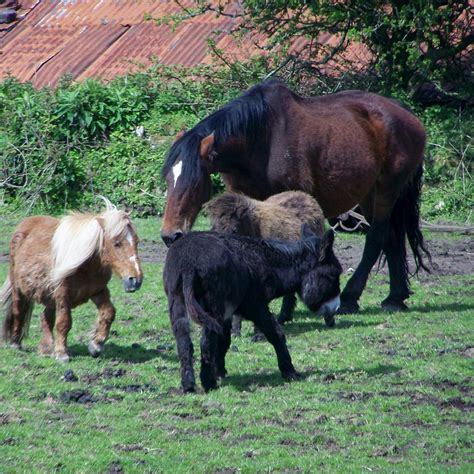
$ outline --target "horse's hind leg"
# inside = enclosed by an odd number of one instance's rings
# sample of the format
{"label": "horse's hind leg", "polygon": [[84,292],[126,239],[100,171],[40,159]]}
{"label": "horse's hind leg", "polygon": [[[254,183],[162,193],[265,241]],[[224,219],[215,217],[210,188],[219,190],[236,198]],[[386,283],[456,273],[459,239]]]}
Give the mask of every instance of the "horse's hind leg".
{"label": "horse's hind leg", "polygon": [[217,370],[216,366],[217,344],[218,335],[213,331],[204,327],[201,334],[201,364],[200,377],[202,385],[206,392],[213,389],[217,388]]}
{"label": "horse's hind leg", "polygon": [[54,345],[54,341],[53,330],[55,322],[55,307],[45,307],[45,308],[40,317],[40,321],[43,334],[42,338],[39,344],[39,355],[49,356],[53,353]]}
{"label": "horse's hind leg", "polygon": [[283,299],[279,317],[278,318],[278,322],[282,325],[293,320],[293,314],[297,301],[295,294],[289,294],[284,296],[283,295]]}
{"label": "horse's hind leg", "polygon": [[184,303],[178,296],[171,298],[169,304],[169,314],[173,332],[176,340],[178,356],[180,361],[181,369],[181,381],[184,393],[195,392],[196,388],[194,371],[193,366],[193,354],[194,350],[190,335],[189,321],[186,314]]}
{"label": "horse's hind leg", "polygon": [[55,341],[55,347],[54,354],[56,359],[63,362],[69,362],[69,357],[67,351],[67,336],[72,326],[71,309],[67,297],[67,291],[64,287],[60,287],[56,292],[56,329],[57,335]]}
{"label": "horse's hind leg", "polygon": [[402,311],[408,309],[404,302],[409,296],[408,273],[406,263],[406,255],[405,236],[404,232],[392,227],[383,249],[387,259],[390,281],[390,291],[389,295],[382,303],[382,308],[389,311]]}
{"label": "horse's hind leg", "polygon": [[105,341],[108,339],[111,325],[115,318],[116,311],[110,299],[110,293],[107,287],[103,291],[93,297],[92,300],[96,306],[99,312],[96,323],[96,327],[93,339],[92,339],[88,345],[88,352],[94,357],[98,357],[103,351]]}
{"label": "horse's hind leg", "polygon": [[[231,343],[231,325],[233,325],[229,319],[224,320],[223,332],[222,335],[219,335],[217,340],[216,361],[217,375],[219,378],[223,378],[226,376],[227,372],[225,368],[225,357]],[[236,316],[234,314],[234,319]]]}
{"label": "horse's hind leg", "polygon": [[11,312],[11,321],[10,325],[11,329],[10,346],[16,349],[21,349],[21,345],[24,335],[26,334],[29,323],[29,318],[31,315],[31,307],[32,303],[28,301],[26,297],[17,289],[13,287],[12,291]]}

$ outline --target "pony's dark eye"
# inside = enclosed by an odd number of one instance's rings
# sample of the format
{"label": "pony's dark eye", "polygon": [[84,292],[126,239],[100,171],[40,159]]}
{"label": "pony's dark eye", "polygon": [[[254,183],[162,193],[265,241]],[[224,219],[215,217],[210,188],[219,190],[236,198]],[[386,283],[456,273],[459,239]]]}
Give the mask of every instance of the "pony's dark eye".
{"label": "pony's dark eye", "polygon": [[114,247],[118,248],[121,247],[121,243],[120,241],[116,241],[113,243]]}

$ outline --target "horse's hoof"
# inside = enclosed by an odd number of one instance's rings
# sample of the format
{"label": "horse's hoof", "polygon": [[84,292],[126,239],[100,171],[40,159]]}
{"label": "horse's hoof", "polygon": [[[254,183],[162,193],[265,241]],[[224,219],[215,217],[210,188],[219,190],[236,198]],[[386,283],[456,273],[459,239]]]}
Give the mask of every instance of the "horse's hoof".
{"label": "horse's hoof", "polygon": [[391,312],[403,312],[408,310],[408,306],[402,301],[398,301],[389,299],[388,298],[381,303],[381,307],[384,311]]}
{"label": "horse's hoof", "polygon": [[95,358],[99,356],[102,352],[104,347],[104,344],[97,344],[96,342],[92,341],[88,344],[88,350],[91,356]]}
{"label": "horse's hoof", "polygon": [[335,325],[335,320],[334,315],[330,315],[332,316],[326,316],[324,317],[325,323],[328,328],[333,328]]}
{"label": "horse's hoof", "polygon": [[60,362],[65,363],[69,362],[70,359],[67,353],[63,352],[61,353],[56,353],[55,355],[55,359]]}
{"label": "horse's hoof", "polygon": [[359,306],[357,302],[353,301],[341,301],[341,303],[336,313],[339,314],[354,314],[358,312],[359,310]]}
{"label": "horse's hoof", "polygon": [[266,338],[264,334],[260,332],[256,332],[251,338],[251,342],[259,342],[266,341]]}
{"label": "horse's hoof", "polygon": [[15,342],[10,344],[10,348],[18,350],[21,350],[22,348],[20,343],[15,343]]}
{"label": "horse's hoof", "polygon": [[195,393],[196,391],[196,386],[194,385],[190,385],[188,386],[183,386],[183,393],[187,394],[188,393]]}
{"label": "horse's hoof", "polygon": [[283,379],[289,382],[299,380],[301,377],[301,375],[295,371],[291,371],[293,372],[288,372],[282,373],[282,375]]}
{"label": "horse's hoof", "polygon": [[238,330],[232,330],[231,332],[231,336],[236,337],[241,337],[241,333],[240,329]]}

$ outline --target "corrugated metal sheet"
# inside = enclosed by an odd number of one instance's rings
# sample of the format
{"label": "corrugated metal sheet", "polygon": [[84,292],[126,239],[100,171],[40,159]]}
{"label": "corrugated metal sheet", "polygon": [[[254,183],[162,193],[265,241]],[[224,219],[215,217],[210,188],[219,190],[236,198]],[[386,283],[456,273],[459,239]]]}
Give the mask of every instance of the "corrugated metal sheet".
{"label": "corrugated metal sheet", "polygon": [[[182,23],[173,32],[169,27],[144,20],[146,13],[158,19],[180,11],[179,6],[172,0],[24,0],[19,14],[20,20],[0,31],[0,78],[10,73],[22,81],[31,80],[38,87],[56,84],[60,77],[67,73],[78,79],[94,76],[109,78],[150,65],[154,59],[166,64],[180,64],[191,66],[209,61],[207,39],[211,37],[221,46],[225,44],[226,49],[239,50],[224,32],[216,34],[216,30],[229,31],[237,20],[229,17],[219,18],[211,12]],[[227,11],[238,11],[240,7],[236,1]],[[192,0],[185,0],[180,3],[188,8],[193,6]],[[248,54],[249,43],[244,54]]]}

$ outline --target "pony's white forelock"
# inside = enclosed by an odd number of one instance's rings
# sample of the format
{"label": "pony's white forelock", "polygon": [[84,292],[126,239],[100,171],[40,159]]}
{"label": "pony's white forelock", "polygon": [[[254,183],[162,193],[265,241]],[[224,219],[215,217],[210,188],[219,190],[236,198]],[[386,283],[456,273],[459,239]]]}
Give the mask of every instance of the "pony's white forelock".
{"label": "pony's white forelock", "polygon": [[127,213],[118,209],[106,197],[98,196],[105,202],[106,210],[100,214],[93,214],[77,212],[72,212],[66,216],[62,217],[52,239],[52,255],[53,261],[51,273],[51,280],[53,287],[58,286],[63,279],[70,275],[93,255],[102,251],[104,239],[112,239],[122,234],[131,223]]}

